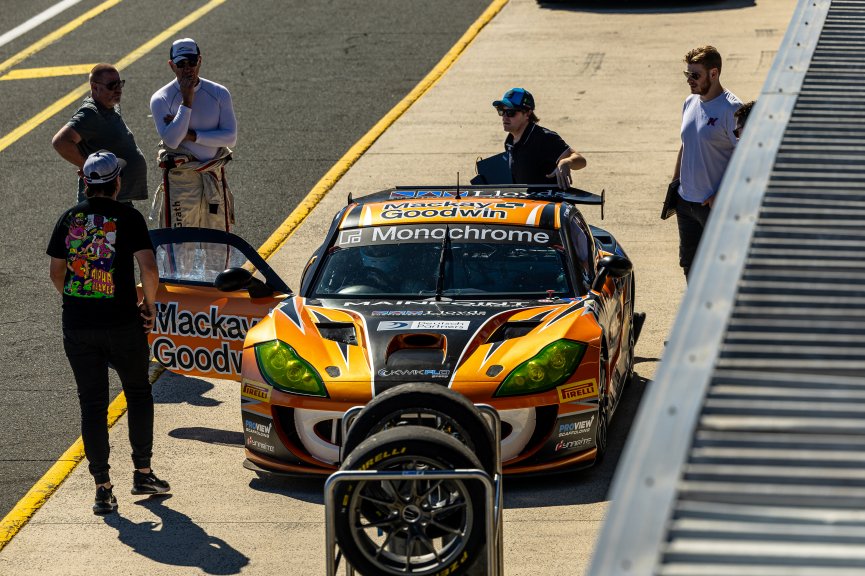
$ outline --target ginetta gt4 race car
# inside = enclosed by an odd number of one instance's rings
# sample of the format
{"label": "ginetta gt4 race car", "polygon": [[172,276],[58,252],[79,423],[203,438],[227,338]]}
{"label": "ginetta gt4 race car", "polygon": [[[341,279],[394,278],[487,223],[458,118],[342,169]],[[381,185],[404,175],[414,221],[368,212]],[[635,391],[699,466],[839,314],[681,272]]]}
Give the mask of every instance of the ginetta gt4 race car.
{"label": "ginetta gt4 race car", "polygon": [[590,466],[604,454],[609,422],[633,369],[635,343],[643,317],[634,314],[634,281],[631,263],[610,233],[587,224],[577,205],[604,205],[601,197],[578,190],[560,191],[524,186],[396,188],[353,200],[336,215],[325,240],[306,265],[298,293],[292,293],[260,256],[240,238],[223,232],[198,229],[154,230],[161,279],[156,327],[150,337],[155,358],[171,370],[186,374],[239,380],[247,467],[259,471],[292,474],[329,474],[339,466],[342,418],[347,409],[364,404],[387,389],[411,382],[432,383],[458,391],[475,403],[492,405],[501,416],[503,471],[517,475]]}

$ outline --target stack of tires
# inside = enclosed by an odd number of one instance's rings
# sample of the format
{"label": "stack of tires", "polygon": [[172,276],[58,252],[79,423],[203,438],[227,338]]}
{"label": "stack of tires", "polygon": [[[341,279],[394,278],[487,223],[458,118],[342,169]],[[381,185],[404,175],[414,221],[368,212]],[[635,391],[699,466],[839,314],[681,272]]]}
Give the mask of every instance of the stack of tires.
{"label": "stack of tires", "polygon": [[465,397],[441,385],[418,383],[398,386],[378,396],[360,411],[348,430],[343,446],[343,460],[340,470],[367,470],[406,473],[402,480],[368,480],[339,482],[335,488],[336,515],[335,534],[342,555],[354,569],[367,576],[395,575],[440,576],[484,573],[486,504],[483,484],[475,480],[455,478],[431,481],[416,473],[461,469],[479,469],[494,477],[498,467],[493,433],[479,410]]}

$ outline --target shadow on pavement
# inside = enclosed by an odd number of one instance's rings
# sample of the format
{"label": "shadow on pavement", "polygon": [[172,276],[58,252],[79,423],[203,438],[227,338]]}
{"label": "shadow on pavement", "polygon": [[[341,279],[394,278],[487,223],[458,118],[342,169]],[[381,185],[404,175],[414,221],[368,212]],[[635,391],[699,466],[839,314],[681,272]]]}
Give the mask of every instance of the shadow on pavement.
{"label": "shadow on pavement", "polygon": [[[166,370],[154,383],[153,390],[154,402],[162,404],[186,404],[199,407],[214,407],[220,405],[220,401],[203,396],[215,386],[209,382],[196,378],[175,374]],[[225,386],[238,386],[235,381],[224,381]]]}
{"label": "shadow on pavement", "polygon": [[755,6],[757,0],[662,0],[648,3],[644,0],[538,0],[539,6],[544,9],[607,13],[679,13],[726,10],[747,8]]}
{"label": "shadow on pavement", "polygon": [[194,440],[205,443],[225,446],[240,447],[244,446],[244,437],[242,432],[238,431],[232,431],[201,427],[188,427],[184,428],[176,428],[170,431],[168,435],[173,438],[184,440]]}
{"label": "shadow on pavement", "polygon": [[610,425],[608,450],[602,463],[592,468],[546,476],[505,479],[504,488],[505,508],[525,508],[573,505],[594,503],[606,500],[610,485],[648,381],[636,372],[631,382],[625,390]]}
{"label": "shadow on pavement", "polygon": [[324,499],[323,492],[325,477],[310,477],[272,476],[264,474],[250,480],[249,487],[254,490],[269,493],[278,494],[309,503],[324,505]]}
{"label": "shadow on pavement", "polygon": [[118,539],[133,551],[153,561],[172,566],[186,566],[207,574],[222,575],[237,574],[249,564],[249,558],[233,548],[221,539],[209,535],[187,516],[169,508],[165,504],[170,495],[145,499],[136,503],[158,516],[161,522],[150,521],[134,523],[118,513],[105,516],[105,523],[118,531]]}

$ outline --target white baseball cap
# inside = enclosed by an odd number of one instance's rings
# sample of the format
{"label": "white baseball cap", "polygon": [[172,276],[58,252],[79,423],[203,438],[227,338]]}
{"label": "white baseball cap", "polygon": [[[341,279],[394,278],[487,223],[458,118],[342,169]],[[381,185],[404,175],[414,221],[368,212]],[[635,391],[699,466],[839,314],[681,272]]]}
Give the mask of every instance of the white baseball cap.
{"label": "white baseball cap", "polygon": [[200,50],[196,42],[190,38],[184,38],[173,41],[170,51],[170,59],[176,64],[183,60],[193,60],[200,56]]}
{"label": "white baseball cap", "polygon": [[107,183],[116,179],[120,172],[126,165],[125,161],[117,158],[114,154],[106,150],[100,150],[90,155],[86,160],[82,169],[84,182],[89,185]]}

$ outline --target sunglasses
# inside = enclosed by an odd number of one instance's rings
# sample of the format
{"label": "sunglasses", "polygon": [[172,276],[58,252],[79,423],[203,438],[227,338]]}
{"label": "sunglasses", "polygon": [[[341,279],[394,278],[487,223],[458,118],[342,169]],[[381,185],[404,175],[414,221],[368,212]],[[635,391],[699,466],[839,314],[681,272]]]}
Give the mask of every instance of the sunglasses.
{"label": "sunglasses", "polygon": [[105,86],[109,90],[115,90],[118,88],[124,88],[126,80],[116,80],[111,82],[106,83],[100,82],[92,82],[98,84]]}
{"label": "sunglasses", "polygon": [[515,109],[509,109],[497,108],[498,115],[500,116],[504,116],[510,118],[512,118],[520,111]]}
{"label": "sunglasses", "polygon": [[198,63],[198,59],[197,58],[194,60],[184,59],[174,65],[179,69],[192,68],[196,67]]}
{"label": "sunglasses", "polygon": [[683,76],[684,74],[685,78],[689,80],[698,81],[702,75],[698,72],[695,72],[683,71]]}

